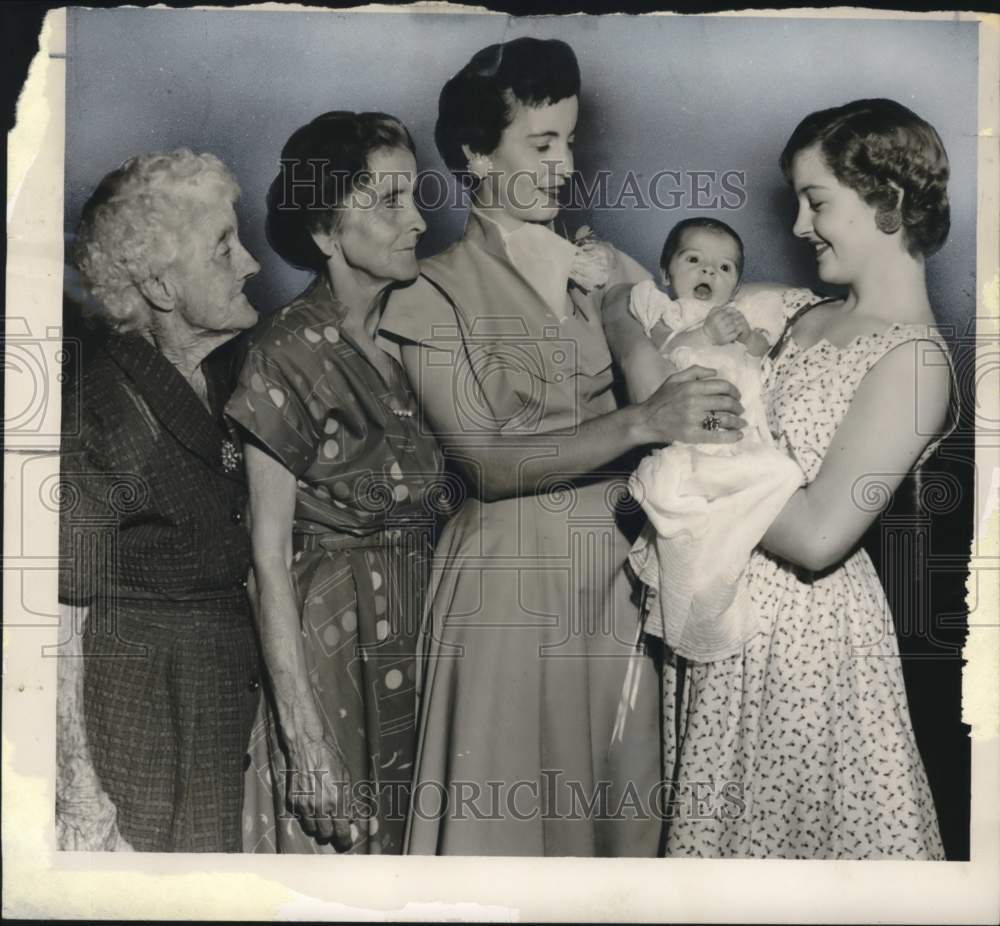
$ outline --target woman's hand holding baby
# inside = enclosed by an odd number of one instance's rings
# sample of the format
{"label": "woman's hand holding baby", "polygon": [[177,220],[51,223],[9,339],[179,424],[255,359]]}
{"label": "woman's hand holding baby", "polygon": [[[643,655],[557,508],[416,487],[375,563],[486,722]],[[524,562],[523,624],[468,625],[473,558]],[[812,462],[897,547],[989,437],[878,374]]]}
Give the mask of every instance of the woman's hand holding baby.
{"label": "woman's hand holding baby", "polygon": [[747,337],[742,340],[747,349],[747,353],[754,357],[761,358],[769,351],[771,344],[767,331],[761,328],[756,328],[751,331]]}
{"label": "woman's hand holding baby", "polygon": [[[637,411],[639,432],[637,444],[659,444],[681,441],[688,443],[730,443],[742,438],[741,430],[747,423],[740,417],[744,409],[739,400],[739,391],[728,381],[718,378],[715,371],[701,366],[691,366],[670,376],[663,383],[645,402],[631,407]],[[702,423],[711,415],[718,421],[718,430],[706,430]]]}
{"label": "woman's hand holding baby", "polygon": [[740,311],[729,305],[714,307],[707,316],[703,324],[703,330],[710,341],[717,345],[721,345],[744,340],[750,336],[752,332],[746,319]]}

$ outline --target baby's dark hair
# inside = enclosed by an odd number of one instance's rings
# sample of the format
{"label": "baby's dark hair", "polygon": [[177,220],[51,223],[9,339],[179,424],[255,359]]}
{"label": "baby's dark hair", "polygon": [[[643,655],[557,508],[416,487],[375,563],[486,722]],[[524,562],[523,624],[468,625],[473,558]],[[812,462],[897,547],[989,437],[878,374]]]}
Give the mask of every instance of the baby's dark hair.
{"label": "baby's dark hair", "polygon": [[737,277],[742,278],[745,260],[744,247],[742,240],[736,231],[725,222],[709,217],[694,217],[677,222],[669,232],[663,247],[660,258],[660,266],[663,272],[667,273],[669,264],[674,256],[681,248],[684,232],[691,229],[702,229],[729,236],[736,244],[738,253],[737,262]]}

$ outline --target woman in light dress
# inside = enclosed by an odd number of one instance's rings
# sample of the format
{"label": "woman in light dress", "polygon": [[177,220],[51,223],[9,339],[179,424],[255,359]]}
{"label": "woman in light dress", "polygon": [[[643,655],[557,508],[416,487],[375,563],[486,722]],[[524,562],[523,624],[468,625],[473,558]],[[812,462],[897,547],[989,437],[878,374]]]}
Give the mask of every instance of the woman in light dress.
{"label": "woman in light dress", "polygon": [[[712,440],[738,440],[740,406],[732,387],[698,368],[674,376],[643,404],[617,410],[610,356],[600,320],[602,287],[648,277],[634,261],[609,246],[580,246],[557,235],[558,193],[571,174],[580,85],[576,56],[564,42],[522,39],[480,50],[442,90],[435,138],[447,166],[476,185],[465,233],[451,248],[421,264],[421,276],[413,286],[393,293],[381,322],[381,333],[399,343],[403,361],[429,424],[468,486],[469,495],[437,543],[424,645],[426,653],[420,698],[420,733],[407,852],[426,854],[654,856],[661,837],[660,797],[659,686],[653,652],[629,666],[637,636],[638,614],[623,566],[630,544],[616,514],[631,464],[615,460],[636,447],[694,437],[709,410],[716,410],[724,425]],[[628,714],[623,733],[614,735],[622,691]]]}
{"label": "woman in light dress", "polygon": [[[925,260],[943,244],[949,230],[948,157],[934,128],[894,101],[876,98],[811,114],[795,129],[781,156],[781,166],[799,201],[794,233],[815,249],[820,280],[847,287],[845,298],[824,300],[796,312],[765,371],[764,388],[771,431],[806,474],[807,484],[793,495],[752,556],[746,575],[763,630],[732,657],[683,666],[668,657],[665,668],[665,757],[675,779],[674,807],[665,849],[670,856],[940,859],[943,854],[934,805],[911,727],[893,622],[878,576],[860,543],[863,534],[908,471],[921,464],[954,419],[949,404],[951,377],[948,349],[937,330],[925,283]],[[609,333],[627,374],[637,371],[648,344],[617,301]],[[640,396],[656,382],[639,374],[632,390]]]}

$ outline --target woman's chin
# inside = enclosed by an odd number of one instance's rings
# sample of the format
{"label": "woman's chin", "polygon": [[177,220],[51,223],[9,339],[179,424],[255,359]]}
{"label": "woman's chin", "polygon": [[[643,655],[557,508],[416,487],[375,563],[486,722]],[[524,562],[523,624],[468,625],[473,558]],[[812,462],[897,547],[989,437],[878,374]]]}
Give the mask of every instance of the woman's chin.
{"label": "woman's chin", "polygon": [[821,259],[817,266],[817,276],[822,282],[834,285],[841,284],[844,282],[839,276],[834,268],[826,264]]}
{"label": "woman's chin", "polygon": [[545,224],[554,220],[559,215],[560,207],[558,203],[546,203],[531,206],[530,208],[519,210],[513,215],[521,221],[539,224]]}
{"label": "woman's chin", "polygon": [[243,330],[251,328],[255,326],[259,318],[259,314],[249,301],[245,295],[241,293],[233,302],[231,306],[233,310],[231,330]]}
{"label": "woman's chin", "polygon": [[391,281],[393,283],[400,284],[404,284],[413,282],[419,274],[419,265],[415,256],[411,259],[406,261],[396,268]]}

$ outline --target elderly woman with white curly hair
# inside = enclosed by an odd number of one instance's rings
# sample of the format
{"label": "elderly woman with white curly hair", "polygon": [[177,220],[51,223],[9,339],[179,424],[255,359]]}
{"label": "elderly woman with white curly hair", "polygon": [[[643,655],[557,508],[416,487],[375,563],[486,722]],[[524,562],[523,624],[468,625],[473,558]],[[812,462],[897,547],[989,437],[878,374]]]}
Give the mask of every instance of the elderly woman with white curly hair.
{"label": "elderly woman with white curly hair", "polygon": [[246,492],[239,447],[221,415],[227,396],[204,361],[217,347],[255,324],[258,316],[243,293],[243,285],[260,267],[240,242],[234,205],[240,190],[231,173],[216,157],[183,150],[135,157],[105,177],[83,209],[74,258],[92,300],[85,311],[106,334],[71,388],[79,393],[65,408],[81,408],[80,420],[63,431],[60,601],[73,630],[63,653],[81,647],[85,660],[61,659],[58,738],[57,829],[62,849],[132,848],[150,851],[239,851],[243,761],[259,695],[257,646],[246,593],[251,548],[243,516]]}

